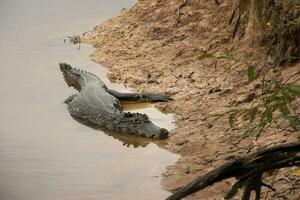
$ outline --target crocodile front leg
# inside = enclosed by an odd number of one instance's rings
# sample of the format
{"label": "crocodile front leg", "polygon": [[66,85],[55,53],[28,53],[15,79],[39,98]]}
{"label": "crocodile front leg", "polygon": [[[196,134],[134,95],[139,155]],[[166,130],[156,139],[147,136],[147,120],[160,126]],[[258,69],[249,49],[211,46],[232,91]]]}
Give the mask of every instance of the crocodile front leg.
{"label": "crocodile front leg", "polygon": [[148,102],[167,102],[171,100],[172,100],[172,98],[166,95],[159,94],[157,93],[121,93],[117,91],[109,89],[107,89],[108,94],[109,93],[121,101],[131,101]]}

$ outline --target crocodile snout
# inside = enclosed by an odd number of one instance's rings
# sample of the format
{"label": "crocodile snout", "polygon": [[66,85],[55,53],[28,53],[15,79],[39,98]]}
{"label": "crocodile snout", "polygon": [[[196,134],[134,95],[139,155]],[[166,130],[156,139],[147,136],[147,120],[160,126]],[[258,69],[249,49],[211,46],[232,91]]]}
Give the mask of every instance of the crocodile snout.
{"label": "crocodile snout", "polygon": [[156,139],[163,139],[167,138],[169,133],[168,130],[164,129],[165,128],[160,128],[159,133],[155,135],[153,135],[153,138]]}

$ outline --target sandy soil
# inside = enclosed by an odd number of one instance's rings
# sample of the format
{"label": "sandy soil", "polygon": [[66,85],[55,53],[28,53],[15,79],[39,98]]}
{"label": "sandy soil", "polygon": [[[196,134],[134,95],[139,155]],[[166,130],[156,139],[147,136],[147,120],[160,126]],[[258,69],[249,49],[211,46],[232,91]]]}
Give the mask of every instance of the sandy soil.
{"label": "sandy soil", "polygon": [[[182,157],[173,166],[169,166],[164,174],[162,183],[165,188],[172,191],[188,182],[198,175],[202,174],[232,157],[257,150],[259,147],[294,141],[297,134],[279,130],[272,126],[267,129],[257,141],[252,137],[243,137],[243,126],[230,127],[227,118],[215,120],[211,115],[239,107],[246,107],[252,104],[250,96],[258,92],[260,80],[249,83],[247,79],[247,70],[245,65],[233,65],[233,61],[228,60],[198,59],[206,51],[217,53],[222,52],[227,48],[237,57],[246,60],[256,66],[258,71],[263,66],[268,64],[263,49],[253,45],[248,35],[238,31],[236,38],[232,39],[233,26],[228,24],[232,9],[232,0],[224,1],[218,7],[213,0],[190,0],[177,11],[181,1],[171,0],[146,0],[138,2],[133,8],[123,11],[120,15],[97,26],[89,33],[82,37],[82,41],[92,44],[96,49],[91,56],[92,60],[109,68],[111,72],[110,77],[111,81],[122,83],[139,91],[159,92],[171,95],[174,100],[168,103],[157,104],[158,108],[165,112],[174,112],[178,128],[173,131],[171,136],[164,147],[173,152],[179,153]],[[228,180],[190,196],[186,199],[222,199],[233,180]],[[274,72],[279,78],[295,72],[300,65],[296,64],[290,67]],[[279,190],[288,188],[289,184],[281,183],[279,179],[286,176],[287,171],[283,170],[276,178]],[[270,192],[268,199],[282,199]],[[284,195],[292,197],[292,193],[289,189]]]}

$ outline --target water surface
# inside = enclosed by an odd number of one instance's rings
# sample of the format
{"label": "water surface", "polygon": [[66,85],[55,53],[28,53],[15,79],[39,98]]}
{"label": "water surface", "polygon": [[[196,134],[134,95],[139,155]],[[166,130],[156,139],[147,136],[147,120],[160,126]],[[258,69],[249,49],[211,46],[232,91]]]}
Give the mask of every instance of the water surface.
{"label": "water surface", "polygon": [[[107,70],[89,60],[88,55],[94,50],[90,47],[83,45],[79,51],[72,45],[62,42],[66,36],[85,32],[98,23],[119,13],[123,7],[128,7],[133,4],[135,0],[88,0],[84,1],[64,0],[1,0],[0,5],[0,100],[0,200],[7,200],[93,200],[112,200],[123,199],[138,200],[162,199],[169,194],[160,187],[160,175],[166,166],[171,164],[177,159],[177,155],[172,154],[147,141],[121,135],[107,135],[102,132],[83,125],[74,120],[67,112],[66,106],[62,103],[64,99],[76,91],[67,87],[63,80],[58,67],[58,62],[66,62],[95,73],[105,81],[109,87],[120,90],[125,89],[121,85],[109,83],[106,77]],[[168,129],[172,129],[174,125],[170,123],[171,116],[163,114],[149,106],[142,105],[128,108],[148,113],[153,122]]]}

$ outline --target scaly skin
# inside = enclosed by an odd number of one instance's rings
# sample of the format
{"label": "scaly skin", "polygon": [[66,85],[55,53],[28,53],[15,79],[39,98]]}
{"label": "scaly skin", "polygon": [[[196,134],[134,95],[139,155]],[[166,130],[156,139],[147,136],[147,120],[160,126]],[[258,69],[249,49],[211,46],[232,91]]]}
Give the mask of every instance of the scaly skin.
{"label": "scaly skin", "polygon": [[72,87],[80,93],[74,94],[67,98],[65,102],[68,106],[68,110],[72,116],[86,120],[106,130],[111,130],[123,133],[128,133],[151,138],[160,139],[168,137],[168,131],[153,124],[145,114],[124,112],[122,111],[122,107],[119,100],[140,101],[155,102],[172,100],[167,96],[154,93],[120,93],[116,91],[108,89],[104,83],[96,75],[89,72],[73,68],[69,64],[61,63],[59,65],[66,83],[70,87]]}

